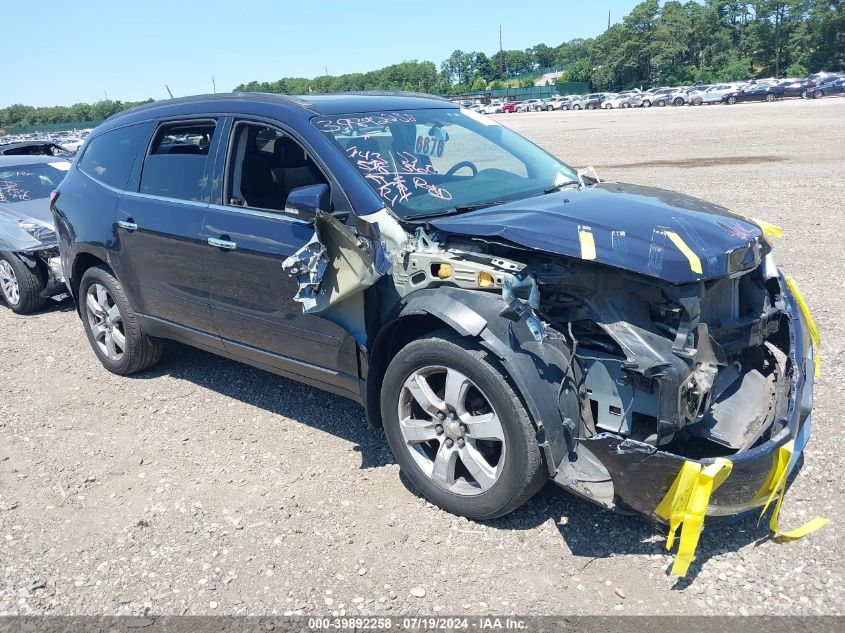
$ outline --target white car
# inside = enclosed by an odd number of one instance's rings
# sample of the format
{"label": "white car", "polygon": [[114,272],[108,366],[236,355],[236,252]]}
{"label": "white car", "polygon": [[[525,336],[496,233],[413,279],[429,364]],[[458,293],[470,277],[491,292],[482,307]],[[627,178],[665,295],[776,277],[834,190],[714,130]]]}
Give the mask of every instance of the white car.
{"label": "white car", "polygon": [[502,101],[493,101],[489,104],[483,106],[482,113],[487,115],[492,114],[497,114],[502,113]]}
{"label": "white car", "polygon": [[710,87],[707,91],[697,91],[693,94],[695,98],[700,98],[703,104],[721,103],[723,97],[729,93],[739,90],[741,86],[737,84],[719,84]]}
{"label": "white car", "polygon": [[611,95],[607,99],[602,102],[601,107],[603,109],[627,108],[632,107],[633,104],[632,93],[620,93]]}

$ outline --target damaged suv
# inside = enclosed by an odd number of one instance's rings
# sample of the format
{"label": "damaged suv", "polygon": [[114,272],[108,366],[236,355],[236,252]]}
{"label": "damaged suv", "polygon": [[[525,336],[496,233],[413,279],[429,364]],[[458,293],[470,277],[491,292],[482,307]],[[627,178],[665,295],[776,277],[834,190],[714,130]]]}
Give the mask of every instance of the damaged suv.
{"label": "damaged suv", "polygon": [[671,519],[660,507],[686,464],[704,466],[729,460],[733,471],[708,499],[707,515],[726,516],[761,507],[775,488],[780,448],[795,446],[787,467],[791,469],[809,435],[817,333],[796,288],[774,265],[769,239],[777,228],[676,192],[600,180],[577,171],[495,121],[440,99],[407,95],[287,96],[240,94],[185,98],[145,105],[114,116],[91,133],[53,202],[63,267],[93,350],[106,369],[122,375],[148,368],[160,358],[162,338],[177,340],[346,396],[364,405],[370,424],[383,427],[398,464],[426,498],[449,511],[478,520],[500,516],[520,506],[548,479],[606,508],[640,512],[662,523]]}

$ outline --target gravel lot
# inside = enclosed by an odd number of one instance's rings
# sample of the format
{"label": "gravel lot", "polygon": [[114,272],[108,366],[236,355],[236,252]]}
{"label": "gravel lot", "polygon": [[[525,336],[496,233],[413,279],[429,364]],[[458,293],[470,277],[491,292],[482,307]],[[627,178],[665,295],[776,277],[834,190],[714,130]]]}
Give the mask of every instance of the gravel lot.
{"label": "gravel lot", "polygon": [[820,514],[832,520],[824,530],[793,543],[775,544],[752,518],[704,535],[688,580],[679,581],[666,573],[671,562],[661,534],[639,518],[618,516],[578,500],[551,484],[520,511],[482,525],[446,514],[414,495],[404,484],[381,432],[367,428],[362,410],[340,398],[198,351],[174,345],[158,368],[130,379],[109,375],[94,358],[74,310],[67,302],[25,319],[0,306],[0,476],[0,613],[103,614],[282,614],[286,613],[389,614],[588,614],[810,614],[843,612],[843,515],[839,477],[845,470],[840,412],[845,408],[842,302],[845,295],[842,203],[845,191],[845,98],[727,106],[499,115],[498,119],[577,166],[594,165],[602,177],[678,189],[783,226],[787,236],[777,244],[777,261],[799,281],[824,336],[823,375],[817,384],[814,436],[781,515],[786,528]]}

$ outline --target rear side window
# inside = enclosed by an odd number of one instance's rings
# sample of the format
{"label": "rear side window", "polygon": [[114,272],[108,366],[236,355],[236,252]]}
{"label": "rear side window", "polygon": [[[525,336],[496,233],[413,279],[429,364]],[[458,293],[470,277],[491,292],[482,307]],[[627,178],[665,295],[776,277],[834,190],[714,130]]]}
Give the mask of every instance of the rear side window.
{"label": "rear side window", "polygon": [[136,157],[141,146],[147,139],[147,126],[143,124],[138,124],[117,129],[103,133],[90,141],[78,164],[79,169],[94,179],[116,188],[123,189],[126,185]]}
{"label": "rear side window", "polygon": [[214,121],[196,121],[190,122],[170,123],[159,126],[144,162],[140,183],[140,192],[146,194],[192,201],[200,201],[206,178],[206,164],[210,147],[216,127]]}

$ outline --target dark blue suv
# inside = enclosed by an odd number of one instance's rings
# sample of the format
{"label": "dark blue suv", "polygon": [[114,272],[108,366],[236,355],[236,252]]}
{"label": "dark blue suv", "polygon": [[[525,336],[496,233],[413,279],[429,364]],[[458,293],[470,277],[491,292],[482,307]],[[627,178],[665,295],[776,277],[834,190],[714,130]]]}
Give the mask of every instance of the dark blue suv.
{"label": "dark blue suv", "polygon": [[599,180],[573,169],[497,122],[440,99],[418,95],[346,95],[299,98],[274,95],[240,94],[193,97],[145,105],[114,116],[92,132],[54,197],[53,208],[63,268],[93,350],[106,369],[122,375],[148,368],[159,360],[164,339],[179,341],[343,395],[364,405],[371,424],[383,427],[398,462],[423,495],[447,510],[479,520],[499,516],[521,505],[548,479],[607,507],[634,509],[658,521],[669,521],[662,501],[684,464],[708,464],[718,456],[733,463],[733,472],[711,497],[707,514],[724,516],[760,506],[779,450],[795,441],[799,452],[807,440],[814,369],[814,327],[793,284],[774,267],[768,238],[773,227],[675,192]]}

